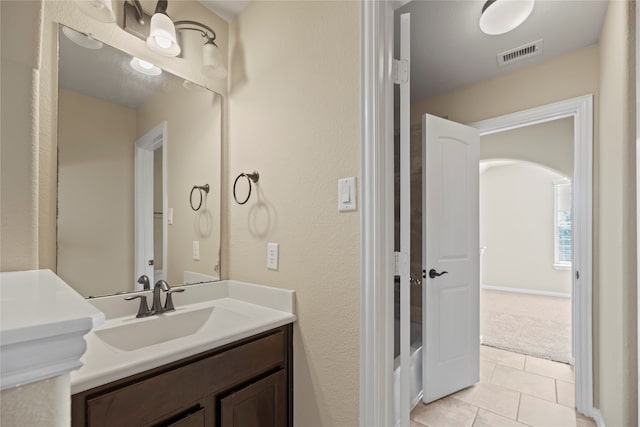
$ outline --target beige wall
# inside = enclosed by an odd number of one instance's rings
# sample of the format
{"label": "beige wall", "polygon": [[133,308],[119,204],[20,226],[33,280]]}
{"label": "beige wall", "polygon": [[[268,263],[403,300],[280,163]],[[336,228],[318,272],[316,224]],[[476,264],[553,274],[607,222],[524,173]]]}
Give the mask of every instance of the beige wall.
{"label": "beige wall", "polygon": [[[447,115],[449,120],[461,123],[471,123],[591,93],[598,97],[599,53],[597,44],[576,51],[527,68],[467,86],[421,101],[413,102],[411,112],[411,123],[420,123],[422,114],[427,113],[443,117]],[[594,114],[597,127],[597,99],[595,103],[596,114]]]}
{"label": "beige wall", "polygon": [[[34,155],[38,150],[38,138],[37,115],[38,101],[34,87],[38,85],[39,67],[39,40],[42,3],[37,1],[23,3],[3,0],[0,4],[1,26],[1,91],[0,104],[2,119],[1,133],[0,164],[0,269],[4,271],[38,268],[38,206],[37,163]],[[11,40],[22,40],[21,46],[12,45]]]}
{"label": "beige wall", "polygon": [[68,427],[71,423],[70,410],[71,404],[69,375],[68,374],[37,382],[4,390],[3,390],[0,397],[0,424],[4,427]]}
{"label": "beige wall", "polygon": [[512,159],[533,162],[550,168],[568,177],[573,177],[573,156],[574,152],[573,117],[561,119],[482,136],[480,144],[480,160],[493,159]]}
{"label": "beige wall", "polygon": [[[42,10],[42,3],[38,1],[22,2],[0,1],[1,98],[0,191],[0,271],[33,269],[38,267],[38,171],[37,167],[38,137],[38,106],[37,89],[40,65],[39,58],[39,41]],[[68,375],[15,388],[4,390],[0,393],[0,425],[7,427],[30,426],[64,427],[70,425],[70,412],[69,379]],[[21,46],[13,44],[13,40],[21,40]]]}
{"label": "beige wall", "polygon": [[[359,4],[355,2],[282,2],[258,1],[250,4],[230,25],[231,80],[230,85],[226,188],[230,189],[236,176],[242,172],[259,171],[260,180],[248,204],[239,206],[228,193],[226,217],[228,231],[223,258],[229,278],[296,290],[298,320],[294,328],[294,424],[298,426],[358,426],[359,388],[359,211],[339,213],[337,209],[337,182],[340,177],[359,176],[359,127],[360,123],[359,106]],[[280,271],[266,269],[267,241],[280,243]]]}
{"label": "beige wall", "polygon": [[480,247],[487,247],[482,258],[482,284],[522,290],[538,291],[571,294],[572,274],[569,270],[554,269],[554,183],[564,177],[538,165],[522,162],[510,165],[491,167],[480,175]]}
{"label": "beige wall", "polygon": [[136,111],[132,109],[60,88],[59,93],[58,124],[58,243],[57,274],[83,296],[99,296],[133,288],[134,273],[134,145],[136,138]]}
{"label": "beige wall", "polygon": [[[173,208],[173,224],[168,226],[167,281],[172,285],[182,283],[184,271],[196,272],[220,278],[220,265],[221,183],[221,97],[209,91],[198,89],[184,89],[181,79],[172,79],[169,83],[138,109],[138,122],[137,133],[139,138],[163,121],[167,121],[167,144],[166,151],[168,208]],[[189,197],[192,186],[210,184],[211,189],[199,211],[195,212],[190,208]],[[200,261],[193,260],[192,241],[200,241]],[[193,199],[196,207],[200,197],[194,193]]]}
{"label": "beige wall", "polygon": [[600,40],[600,145],[595,153],[599,161],[599,172],[594,183],[599,189],[600,220],[596,229],[599,236],[600,254],[599,285],[598,298],[593,301],[600,313],[598,322],[594,325],[599,334],[598,346],[600,358],[599,382],[600,386],[599,405],[607,426],[636,426],[638,422],[637,415],[636,276],[635,167],[635,67],[628,65],[634,63],[634,31],[635,11],[634,2],[622,1],[611,1],[609,5]]}

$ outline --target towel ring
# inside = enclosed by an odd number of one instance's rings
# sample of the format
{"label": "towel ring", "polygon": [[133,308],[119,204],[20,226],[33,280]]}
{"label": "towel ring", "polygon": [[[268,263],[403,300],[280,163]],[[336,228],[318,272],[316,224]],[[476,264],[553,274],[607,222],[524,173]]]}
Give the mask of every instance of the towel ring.
{"label": "towel ring", "polygon": [[[259,173],[255,171],[252,173],[242,173],[236,177],[233,187],[233,195],[236,202],[241,205],[246,204],[249,199],[251,194],[252,188],[252,182],[257,183],[259,179]],[[239,201],[236,192],[236,187],[238,180],[242,177],[246,177],[249,185],[249,190],[247,195],[244,201]]]}
{"label": "towel ring", "polygon": [[[203,192],[208,195],[210,188],[209,186],[210,185],[206,184],[202,186],[193,186],[191,190],[189,200],[190,198],[190,205],[193,211],[197,211],[202,207],[203,199],[204,199]],[[199,203],[197,207],[194,207],[194,204],[192,198],[193,198],[193,194],[196,189],[198,190],[200,197]]]}

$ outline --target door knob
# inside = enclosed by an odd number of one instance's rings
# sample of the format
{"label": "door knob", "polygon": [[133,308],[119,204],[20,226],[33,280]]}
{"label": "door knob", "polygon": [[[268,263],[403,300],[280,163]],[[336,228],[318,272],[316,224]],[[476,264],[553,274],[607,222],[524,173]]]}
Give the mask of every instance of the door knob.
{"label": "door knob", "polygon": [[441,276],[449,273],[446,271],[442,271],[444,272],[438,273],[435,269],[431,269],[428,274],[431,279]]}

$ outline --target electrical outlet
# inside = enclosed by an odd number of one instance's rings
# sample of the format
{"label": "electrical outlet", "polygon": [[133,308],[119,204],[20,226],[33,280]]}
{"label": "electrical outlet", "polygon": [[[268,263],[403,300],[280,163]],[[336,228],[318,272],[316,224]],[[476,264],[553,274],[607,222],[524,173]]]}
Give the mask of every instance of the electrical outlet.
{"label": "electrical outlet", "polygon": [[267,252],[267,268],[273,270],[278,270],[279,264],[279,243],[268,243]]}

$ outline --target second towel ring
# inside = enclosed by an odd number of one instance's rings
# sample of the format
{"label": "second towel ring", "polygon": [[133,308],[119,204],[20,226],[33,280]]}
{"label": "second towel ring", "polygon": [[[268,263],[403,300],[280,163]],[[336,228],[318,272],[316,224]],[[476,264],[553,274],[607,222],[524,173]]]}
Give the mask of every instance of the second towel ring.
{"label": "second towel ring", "polygon": [[[202,194],[203,190],[205,194],[208,194],[210,188],[208,184],[206,184],[202,186],[193,186],[190,193],[190,205],[193,211],[198,211],[202,206],[203,201],[204,199],[204,195]],[[194,207],[194,204],[192,198],[193,194],[196,189],[199,190],[200,199],[199,203],[197,207]]]}
{"label": "second towel ring", "polygon": [[[252,188],[252,182],[257,183],[259,179],[259,173],[255,171],[252,173],[242,173],[236,177],[233,187],[233,195],[236,202],[241,205],[246,204],[249,199],[251,194]],[[248,193],[246,197],[243,201],[238,200],[236,193],[236,188],[238,181],[242,177],[246,177],[249,185],[249,189]]]}

